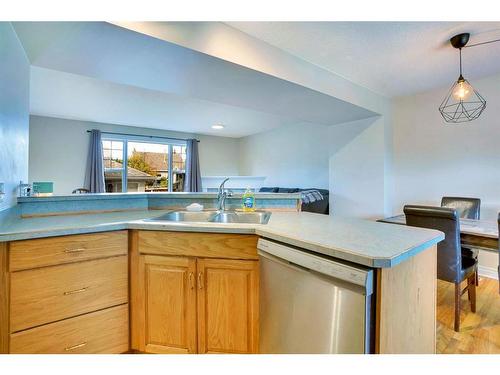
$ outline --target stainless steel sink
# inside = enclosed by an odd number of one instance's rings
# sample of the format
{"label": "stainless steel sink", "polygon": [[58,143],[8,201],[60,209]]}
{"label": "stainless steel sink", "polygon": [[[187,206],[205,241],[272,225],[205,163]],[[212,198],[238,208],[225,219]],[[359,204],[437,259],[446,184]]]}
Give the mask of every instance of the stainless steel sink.
{"label": "stainless steel sink", "polygon": [[147,221],[162,221],[185,222],[202,222],[225,223],[240,223],[263,224],[267,224],[271,216],[271,212],[263,211],[248,212],[226,211],[222,212],[212,211],[202,211],[198,212],[184,211],[173,211],[158,217],[149,219]]}
{"label": "stainless steel sink", "polygon": [[232,211],[223,211],[225,212],[218,213],[210,220],[211,222],[226,223],[239,223],[239,218],[236,212]]}
{"label": "stainless steel sink", "polygon": [[218,213],[215,211],[202,211],[198,212],[188,211],[173,211],[158,217],[149,219],[151,221],[165,221],[186,222],[208,222]]}
{"label": "stainless steel sink", "polygon": [[240,223],[248,223],[267,224],[271,216],[271,212],[265,211],[255,211],[257,212],[245,213],[238,213]]}
{"label": "stainless steel sink", "polygon": [[212,222],[229,223],[242,223],[263,224],[267,224],[271,216],[271,212],[263,211],[257,211],[255,212],[228,212],[218,213],[215,217],[211,219]]}

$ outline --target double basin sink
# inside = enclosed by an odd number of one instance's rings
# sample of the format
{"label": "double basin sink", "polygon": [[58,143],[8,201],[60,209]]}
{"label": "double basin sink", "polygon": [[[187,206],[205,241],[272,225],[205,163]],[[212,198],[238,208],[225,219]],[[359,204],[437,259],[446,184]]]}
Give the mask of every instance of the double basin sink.
{"label": "double basin sink", "polygon": [[159,221],[182,222],[196,222],[219,223],[238,223],[261,224],[267,224],[271,216],[271,212],[265,211],[244,212],[234,211],[224,211],[220,212],[216,211],[200,211],[196,212],[192,211],[173,211],[158,217],[149,219],[149,221]]}

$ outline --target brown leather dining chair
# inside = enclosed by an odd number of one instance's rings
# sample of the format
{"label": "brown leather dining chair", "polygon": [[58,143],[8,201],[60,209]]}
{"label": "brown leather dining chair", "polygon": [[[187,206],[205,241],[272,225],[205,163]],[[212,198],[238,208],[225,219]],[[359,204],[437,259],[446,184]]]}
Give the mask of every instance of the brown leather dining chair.
{"label": "brown leather dining chair", "polygon": [[[455,197],[446,196],[442,198],[441,203],[441,207],[445,207],[452,208],[456,209],[459,217],[467,219],[480,220],[480,211],[481,201],[479,198]],[[475,248],[463,247],[462,245],[462,255],[470,257],[478,261],[479,250]],[[476,286],[479,286],[479,281],[478,274],[476,271]]]}
{"label": "brown leather dining chair", "polygon": [[72,194],[86,194],[90,193],[90,190],[89,190],[85,188],[77,188],[72,191]]}
{"label": "brown leather dining chair", "polygon": [[[472,313],[476,311],[476,289],[475,278],[477,270],[477,261],[471,257],[462,256],[460,242],[460,231],[458,214],[456,210],[452,208],[446,208],[427,206],[407,205],[403,208],[406,216],[406,224],[411,226],[434,229],[442,231],[445,235],[445,239],[437,245],[437,278],[455,284],[455,311],[454,328],[458,333],[460,329],[460,312],[461,298],[465,291],[469,293],[471,308]],[[461,284],[465,280],[467,280],[467,285],[462,291]]]}
{"label": "brown leather dining chair", "polygon": [[481,200],[478,198],[456,197],[446,197],[442,197],[441,203],[441,207],[453,208],[457,210],[457,213],[460,218],[479,220],[480,218],[480,212]]}

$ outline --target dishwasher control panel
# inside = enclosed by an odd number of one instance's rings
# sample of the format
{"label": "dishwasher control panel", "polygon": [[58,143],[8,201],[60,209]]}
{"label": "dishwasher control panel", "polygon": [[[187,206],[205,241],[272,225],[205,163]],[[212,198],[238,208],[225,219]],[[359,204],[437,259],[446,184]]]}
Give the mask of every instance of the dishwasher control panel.
{"label": "dishwasher control panel", "polygon": [[353,266],[328,258],[278,243],[261,238],[258,242],[258,249],[273,256],[304,268],[357,285],[364,287],[367,295],[373,294],[373,270]]}

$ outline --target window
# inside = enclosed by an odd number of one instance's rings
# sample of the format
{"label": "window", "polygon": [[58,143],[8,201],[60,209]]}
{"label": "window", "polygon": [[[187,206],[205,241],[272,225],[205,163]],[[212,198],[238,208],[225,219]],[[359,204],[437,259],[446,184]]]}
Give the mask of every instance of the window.
{"label": "window", "polygon": [[169,152],[170,146],[166,144],[162,144],[139,142],[129,142],[127,148],[128,151],[127,156],[128,163],[127,180],[127,185],[128,191],[154,192],[169,191]]}
{"label": "window", "polygon": [[105,175],[105,186],[106,192],[122,192],[123,167],[124,153],[124,142],[117,140],[103,140],[103,159]]}
{"label": "window", "polygon": [[185,174],[186,152],[186,146],[172,146],[172,191],[183,191],[184,186]]}
{"label": "window", "polygon": [[183,191],[184,185],[186,153],[186,142],[152,137],[107,135],[103,133],[103,152],[106,192],[152,192]]}

